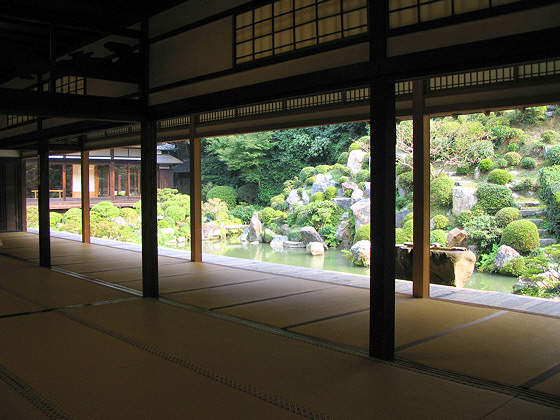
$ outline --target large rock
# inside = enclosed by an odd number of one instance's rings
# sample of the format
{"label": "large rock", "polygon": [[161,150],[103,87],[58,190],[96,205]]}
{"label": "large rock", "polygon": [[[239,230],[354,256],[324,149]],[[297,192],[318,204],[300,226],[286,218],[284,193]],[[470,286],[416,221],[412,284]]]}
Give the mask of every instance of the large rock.
{"label": "large rock", "polygon": [[283,247],[285,242],[289,240],[288,236],[282,235],[276,235],[269,244],[273,247]]}
{"label": "large rock", "polygon": [[342,208],[342,209],[349,210],[354,201],[349,197],[336,197],[331,199],[331,201],[335,202],[338,206]]}
{"label": "large rock", "polygon": [[286,199],[286,202],[288,202],[290,210],[296,203],[300,204],[304,204],[302,199],[296,189],[292,189]]}
{"label": "large rock", "polygon": [[308,226],[301,229],[301,233],[302,241],[306,245],[312,242],[318,242],[322,243],[323,246],[326,251],[328,247],[323,240],[314,227]]}
{"label": "large rock", "polygon": [[325,251],[323,244],[324,243],[318,242],[311,242],[306,245],[306,250],[307,254],[310,254],[314,256],[323,255],[324,255]]}
{"label": "large rock", "polygon": [[494,264],[495,268],[500,269],[508,262],[517,257],[521,257],[520,253],[513,248],[509,246],[505,245],[501,245],[498,249],[494,260]]}
{"label": "large rock", "polygon": [[371,182],[364,182],[364,194],[368,197],[370,197],[371,193]]}
{"label": "large rock", "polygon": [[359,185],[353,182],[344,182],[341,184],[342,190],[351,189],[355,191],[355,190],[359,189]]}
{"label": "large rock", "polygon": [[266,243],[270,243],[275,236],[276,234],[272,230],[267,228],[262,233],[262,242]]}
{"label": "large rock", "polygon": [[345,249],[350,249],[353,243],[353,235],[351,229],[350,223],[344,219],[339,225],[336,230],[335,237],[339,243],[340,248]]}
{"label": "large rock", "polygon": [[370,241],[362,240],[354,244],[351,248],[352,257],[354,262],[358,265],[362,266],[369,267],[371,262],[370,258],[371,250],[371,245]]}
{"label": "large rock", "polygon": [[453,190],[453,203],[452,214],[456,216],[461,211],[465,210],[469,210],[477,204],[478,199],[476,195],[476,191],[474,188],[462,187],[454,187]]}
{"label": "large rock", "polygon": [[262,232],[262,224],[258,217],[258,213],[254,212],[253,216],[251,218],[249,228],[248,241],[251,242],[260,242],[262,239],[261,230]]}
{"label": "large rock", "polygon": [[465,239],[467,238],[468,234],[467,232],[458,228],[455,228],[449,232],[447,236],[447,246],[450,247],[458,247],[462,246]]}
{"label": "large rock", "polygon": [[302,201],[304,205],[305,205],[309,204],[310,200],[310,199],[308,195],[305,190],[303,190],[301,195]]}
{"label": "large rock", "polygon": [[289,241],[285,241],[284,243],[284,247],[289,248],[305,248],[306,246],[303,242]]}
{"label": "large rock", "polygon": [[351,196],[351,199],[355,201],[358,201],[364,198],[364,193],[362,190],[358,189],[356,190],[354,190]]}
{"label": "large rock", "polygon": [[[446,250],[430,249],[430,283],[459,287],[464,287],[464,286],[475,270],[476,256],[472,251],[466,250]],[[397,246],[395,256],[395,277],[399,279],[412,280],[412,270],[413,248],[405,246]]]}
{"label": "large rock", "polygon": [[408,209],[403,209],[397,212],[396,211],[395,220],[395,226],[396,228],[400,228],[402,227],[402,223],[405,217],[410,213],[412,213],[412,210]]}
{"label": "large rock", "polygon": [[357,202],[353,204],[350,208],[353,212],[355,223],[355,230],[357,231],[361,226],[365,224],[370,223],[370,200],[365,199]]}
{"label": "large rock", "polygon": [[219,227],[216,223],[212,222],[202,226],[201,229],[202,236],[202,240],[209,240],[213,238],[219,238],[221,235],[221,231]]}
{"label": "large rock", "polygon": [[311,196],[317,192],[325,192],[328,187],[332,186],[336,186],[338,184],[332,180],[332,176],[329,174],[316,174],[316,181],[312,184],[310,192]]}
{"label": "large rock", "polygon": [[348,158],[348,162],[346,166],[350,169],[353,175],[354,175],[361,169],[363,161],[367,153],[365,151],[361,150],[354,150],[352,151],[351,151]]}

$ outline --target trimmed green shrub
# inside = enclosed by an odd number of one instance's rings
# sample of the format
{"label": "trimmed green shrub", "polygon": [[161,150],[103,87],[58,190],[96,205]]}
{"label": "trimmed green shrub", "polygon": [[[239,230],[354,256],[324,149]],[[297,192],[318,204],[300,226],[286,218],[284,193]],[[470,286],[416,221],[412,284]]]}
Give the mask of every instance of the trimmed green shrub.
{"label": "trimmed green shrub", "polygon": [[348,151],[351,152],[355,150],[360,150],[362,149],[360,144],[356,142],[353,142],[349,147]]}
{"label": "trimmed green shrub", "polygon": [[542,201],[548,206],[546,211],[550,226],[554,232],[556,238],[560,238],[560,165],[548,167],[540,170],[541,196]]}
{"label": "trimmed green shrub", "polygon": [[279,210],[275,210],[271,207],[266,207],[258,212],[259,220],[266,225],[268,225],[274,222],[283,221],[285,214]]}
{"label": "trimmed green shrub", "polygon": [[210,189],[206,195],[206,200],[217,198],[226,203],[229,210],[235,207],[237,199],[237,192],[234,188],[227,186],[216,186]]}
{"label": "trimmed green shrub", "polygon": [[316,202],[323,201],[325,200],[325,196],[323,192],[317,192],[313,194],[311,198],[311,202]]}
{"label": "trimmed green shrub", "polygon": [[63,217],[62,214],[55,212],[50,212],[50,227],[53,228],[59,223],[61,223]]}
{"label": "trimmed green shrub", "polygon": [[552,130],[546,130],[541,133],[541,138],[544,143],[549,144],[554,144],[560,142],[560,134]]}
{"label": "trimmed green shrub", "polygon": [[120,215],[126,222],[133,223],[137,223],[140,219],[141,216],[135,209],[127,207],[124,207],[120,209]]}
{"label": "trimmed green shrub", "polygon": [[344,190],[343,195],[345,197],[351,197],[353,193],[354,190],[350,188],[348,188]]}
{"label": "trimmed green shrub", "polygon": [[508,145],[506,150],[508,151],[506,152],[516,152],[519,148],[520,147],[518,143],[512,143]]}
{"label": "trimmed green shrub", "polygon": [[[82,218],[82,210],[79,208],[71,208],[64,213],[62,220],[64,223],[73,222],[80,222],[81,224]],[[28,222],[29,220],[29,212],[28,214]]]}
{"label": "trimmed green shrub", "polygon": [[250,223],[250,220],[254,212],[259,210],[259,208],[255,206],[251,205],[247,206],[237,205],[232,211],[232,215],[236,218],[241,219],[242,223],[246,224]]}
{"label": "trimmed green shrub", "polygon": [[446,175],[440,175],[440,176],[432,180],[430,184],[430,198],[433,203],[445,207],[450,207],[452,203],[453,188],[455,184],[453,180]]}
{"label": "trimmed green shrub", "polygon": [[157,222],[158,226],[158,228],[162,229],[164,228],[168,228],[170,227],[170,223],[169,222],[167,219],[162,219]]}
{"label": "trimmed green shrub", "polygon": [[102,217],[109,219],[117,217],[120,215],[120,209],[114,205],[111,201],[101,201],[92,207],[91,210],[97,212]]}
{"label": "trimmed green shrub", "polygon": [[355,176],[357,182],[366,182],[370,181],[370,172],[371,171],[362,169],[357,172]]}
{"label": "trimmed green shrub", "polygon": [[474,163],[479,161],[482,159],[492,157],[494,156],[494,145],[491,141],[485,140],[480,140],[472,143],[467,146],[466,155],[469,162]]}
{"label": "trimmed green shrub", "polygon": [[502,234],[501,243],[510,246],[518,251],[522,253],[527,253],[539,246],[539,241],[540,239],[537,227],[534,223],[528,220],[516,220],[507,225]]}
{"label": "trimmed green shrub", "polygon": [[329,165],[319,165],[316,167],[317,173],[322,174],[326,174],[331,168],[331,166]]}
{"label": "trimmed green shrub", "polygon": [[458,213],[456,217],[456,221],[460,226],[464,227],[466,223],[467,223],[472,219],[473,215],[473,211],[469,210],[463,210]]}
{"label": "trimmed green shrub", "polygon": [[370,223],[368,223],[361,226],[358,229],[355,234],[354,239],[354,243],[355,243],[361,240],[370,240]]}
{"label": "trimmed green shrub", "polygon": [[430,244],[437,243],[438,243],[443,246],[447,246],[447,232],[441,229],[435,229],[430,232]]}
{"label": "trimmed green shrub", "polygon": [[447,228],[449,224],[449,220],[446,216],[442,215],[438,215],[434,216],[433,221],[434,229],[445,229]]}
{"label": "trimmed green shrub", "polygon": [[499,227],[505,228],[508,224],[516,220],[520,220],[522,216],[520,210],[514,207],[505,207],[498,211],[495,215],[496,221]]}
{"label": "trimmed green shrub", "polygon": [[502,274],[511,276],[518,277],[525,273],[527,269],[524,257],[518,256],[505,263],[499,271]]}
{"label": "trimmed green shrub", "polygon": [[538,178],[534,176],[527,176],[523,178],[522,178],[520,182],[511,188],[515,191],[536,191],[538,190],[540,185],[539,182]]}
{"label": "trimmed green shrub", "polygon": [[341,176],[338,181],[341,184],[349,181],[349,178],[346,176]]}
{"label": "trimmed green shrub", "polygon": [[560,144],[556,144],[556,145],[551,146],[546,153],[545,157],[551,164],[556,165],[560,165]]}
{"label": "trimmed green shrub", "polygon": [[504,157],[508,163],[509,166],[518,166],[522,158],[520,154],[514,151],[512,151],[505,154]]}
{"label": "trimmed green shrub", "polygon": [[270,201],[271,205],[275,203],[277,203],[285,201],[285,196],[282,194],[278,195],[277,195],[273,197],[272,197]]}
{"label": "trimmed green shrub", "polygon": [[494,165],[498,168],[506,168],[508,165],[508,163],[506,159],[502,157],[502,158],[497,159],[494,163]]}
{"label": "trimmed green shrub", "polygon": [[536,166],[536,161],[534,158],[530,157],[525,157],[521,159],[520,164],[523,168],[528,169],[534,169]]}
{"label": "trimmed green shrub", "polygon": [[484,211],[491,215],[493,215],[499,210],[505,207],[514,207],[514,202],[511,190],[507,186],[495,184],[488,183],[482,184],[478,187],[476,194],[478,198],[478,206]]}
{"label": "trimmed green shrub", "polygon": [[339,156],[337,161],[339,164],[346,165],[348,161],[349,152],[342,152]]}
{"label": "trimmed green shrub", "polygon": [[493,166],[493,162],[492,160],[488,158],[484,158],[479,162],[478,167],[482,172],[488,172],[491,168]]}
{"label": "trimmed green shrub", "polygon": [[491,171],[490,171],[487,178],[487,182],[500,185],[504,185],[512,181],[512,176],[507,170],[501,169],[495,169]]}
{"label": "trimmed green shrub", "polygon": [[308,186],[310,186],[316,182],[316,177],[317,176],[313,175],[304,180],[304,184]]}
{"label": "trimmed green shrub", "polygon": [[[38,206],[27,206],[26,212],[27,216],[27,226],[33,228],[38,227]],[[76,210],[80,211],[80,216],[81,214],[81,210],[79,209],[74,209],[72,210]],[[81,219],[80,217],[80,221],[81,223]]]}
{"label": "trimmed green shrub", "polygon": [[459,175],[467,175],[470,171],[470,165],[468,164],[461,164],[463,165],[458,165],[456,168],[456,173]]}
{"label": "trimmed green shrub", "polygon": [[299,178],[302,179],[306,179],[312,176],[313,175],[317,174],[317,170],[313,167],[305,167],[303,168],[302,168],[299,174]]}
{"label": "trimmed green shrub", "polygon": [[325,193],[325,199],[329,200],[336,196],[337,192],[337,188],[333,186],[330,186],[326,188]]}
{"label": "trimmed green shrub", "polygon": [[404,218],[401,224],[401,226],[406,222],[413,220],[413,212],[411,212],[407,214]]}
{"label": "trimmed green shrub", "polygon": [[395,231],[395,243],[398,244],[402,244],[406,242],[412,242],[413,238],[412,233],[402,228],[396,228]]}
{"label": "trimmed green shrub", "polygon": [[175,225],[180,223],[184,221],[187,215],[185,209],[182,207],[174,205],[167,207],[164,212],[165,218],[173,221]]}
{"label": "trimmed green shrub", "polygon": [[282,202],[276,202],[271,204],[271,206],[273,209],[282,211],[286,211],[289,209],[289,205],[288,202],[284,201],[280,201]]}
{"label": "trimmed green shrub", "polygon": [[249,183],[242,185],[238,188],[237,193],[237,197],[240,202],[245,202],[249,204],[253,204],[257,196],[258,192],[258,184],[254,183]]}
{"label": "trimmed green shrub", "polygon": [[170,199],[173,196],[178,193],[177,189],[168,188],[165,188],[161,189],[157,189],[157,201],[161,203],[166,201]]}

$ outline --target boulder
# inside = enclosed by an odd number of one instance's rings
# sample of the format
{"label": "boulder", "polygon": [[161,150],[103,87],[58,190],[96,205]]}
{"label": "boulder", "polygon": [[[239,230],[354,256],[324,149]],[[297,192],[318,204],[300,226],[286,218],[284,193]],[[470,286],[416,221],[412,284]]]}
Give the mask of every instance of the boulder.
{"label": "boulder", "polygon": [[320,255],[324,255],[325,251],[323,244],[324,243],[318,242],[311,242],[306,245],[306,250],[307,254],[310,254],[314,256]]}
{"label": "boulder", "polygon": [[364,192],[365,196],[370,197],[371,193],[371,182],[364,182]]}
{"label": "boulder", "polygon": [[273,247],[283,247],[285,242],[289,240],[288,237],[289,236],[279,235],[275,235],[270,244]]}
{"label": "boulder", "polygon": [[286,202],[288,202],[290,210],[292,208],[294,204],[298,203],[300,204],[304,204],[297,190],[293,189],[294,190],[291,190],[286,199]]}
{"label": "boulder", "polygon": [[203,240],[208,240],[214,238],[219,238],[221,235],[221,231],[217,224],[213,222],[211,222],[201,227],[202,237]]}
{"label": "boulder", "polygon": [[351,196],[351,199],[355,201],[355,202],[361,200],[363,197],[364,199],[364,193],[362,190],[358,189],[356,190],[354,190]]}
{"label": "boulder", "polygon": [[276,234],[272,231],[273,230],[266,228],[262,234],[262,242],[266,243],[270,243],[275,236]]}
{"label": "boulder", "polygon": [[126,226],[128,225],[126,221],[125,221],[123,217],[119,216],[111,219],[109,220],[113,221],[117,226]]}
{"label": "boulder", "polygon": [[323,240],[317,231],[313,228],[314,227],[308,226],[301,229],[301,235],[303,243],[306,245],[312,242],[318,242],[322,244],[325,250],[329,249],[328,248],[328,247]]}
{"label": "boulder", "polygon": [[355,264],[366,267],[370,266],[370,262],[371,245],[370,241],[362,240],[354,244],[351,248],[352,257]]}
{"label": "boulder", "polygon": [[353,243],[353,235],[351,229],[350,223],[344,219],[337,228],[335,235],[336,240],[340,243],[340,248],[345,249],[350,249]]}
{"label": "boulder", "polygon": [[494,264],[495,268],[500,269],[508,262],[517,257],[521,256],[520,253],[513,248],[509,246],[505,245],[501,245],[498,249],[494,260]]}
{"label": "boulder", "polygon": [[309,204],[310,200],[308,194],[304,191],[303,190],[301,195],[303,204],[305,205]]}
{"label": "boulder", "polygon": [[458,247],[462,246],[463,242],[467,238],[468,234],[467,232],[458,228],[455,228],[449,232],[447,236],[447,246],[450,247]]}
{"label": "boulder", "polygon": [[341,186],[343,190],[350,189],[354,190],[354,191],[359,189],[358,185],[356,183],[352,182],[345,182],[341,184]]}
{"label": "boulder", "polygon": [[336,186],[338,184],[332,180],[332,176],[329,174],[316,174],[316,181],[312,184],[310,192],[311,196],[317,192],[325,192],[328,187],[332,186]]}
{"label": "boulder", "polygon": [[165,234],[167,235],[171,234],[171,235],[175,233],[175,232],[174,228],[161,228],[160,231],[161,234]]}
{"label": "boulder", "polygon": [[278,228],[278,232],[279,234],[287,237],[288,233],[289,233],[290,229],[289,225],[285,224],[283,224]]}
{"label": "boulder", "polygon": [[400,228],[402,227],[402,223],[405,217],[410,213],[412,213],[412,210],[407,209],[403,209],[397,212],[396,211],[395,220],[395,226],[396,228]]}
{"label": "boulder", "polygon": [[331,201],[335,202],[341,208],[346,210],[350,209],[350,208],[354,201],[349,197],[336,197],[331,199]]}
{"label": "boulder", "polygon": [[353,175],[355,175],[360,169],[361,171],[363,161],[367,153],[365,151],[361,150],[354,150],[349,153],[348,161],[346,166],[350,169]]}
{"label": "boulder", "polygon": [[469,210],[476,205],[478,200],[476,194],[476,189],[472,188],[464,187],[453,187],[453,203],[452,214],[456,216],[461,211],[465,210]]}
{"label": "boulder", "polygon": [[284,247],[289,248],[305,248],[306,246],[304,242],[286,241],[284,243]]}
{"label": "boulder", "polygon": [[262,229],[262,224],[258,217],[258,212],[254,212],[253,216],[251,218],[249,228],[248,241],[251,242],[260,242],[262,239],[261,231]]}
{"label": "boulder", "polygon": [[[476,256],[472,251],[466,250],[452,250],[430,249],[430,283],[459,287],[464,287],[464,286],[475,270]],[[405,246],[397,246],[395,256],[395,277],[399,279],[412,280],[412,269],[413,247]]]}
{"label": "boulder", "polygon": [[357,231],[361,226],[365,224],[370,223],[370,200],[365,199],[357,202],[353,204],[350,208],[353,212],[355,223],[355,230]]}

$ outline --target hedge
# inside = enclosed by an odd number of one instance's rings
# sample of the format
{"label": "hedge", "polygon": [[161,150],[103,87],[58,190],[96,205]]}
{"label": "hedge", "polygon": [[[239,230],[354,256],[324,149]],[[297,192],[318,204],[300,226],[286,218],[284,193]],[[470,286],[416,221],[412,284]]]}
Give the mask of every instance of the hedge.
{"label": "hedge", "polygon": [[485,184],[481,184],[477,190],[476,194],[478,198],[478,207],[479,207],[490,215],[495,215],[497,211],[505,207],[514,207],[515,204],[513,199],[512,192],[507,186],[487,183]]}
{"label": "hedge", "polygon": [[235,189],[231,187],[227,186],[216,186],[211,189],[207,192],[206,199],[209,200],[215,198],[217,198],[225,202],[230,210],[235,207],[237,198],[237,193]]}
{"label": "hedge", "polygon": [[540,170],[541,196],[542,201],[547,205],[547,217],[557,239],[560,238],[560,165],[555,166],[548,167]]}

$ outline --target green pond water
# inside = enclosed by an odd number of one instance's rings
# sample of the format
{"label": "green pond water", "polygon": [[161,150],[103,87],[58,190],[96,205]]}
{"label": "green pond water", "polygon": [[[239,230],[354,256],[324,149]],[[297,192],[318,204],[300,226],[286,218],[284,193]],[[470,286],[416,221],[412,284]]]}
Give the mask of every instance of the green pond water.
{"label": "green pond water", "polygon": [[[323,256],[312,256],[307,254],[303,248],[273,248],[268,244],[248,244],[233,240],[226,241],[203,242],[203,252],[205,253],[280,264],[363,275],[370,275],[370,268],[355,266],[341,251],[331,249]],[[512,277],[475,271],[465,286],[466,288],[507,293],[512,293],[512,286],[517,282],[516,278]]]}

